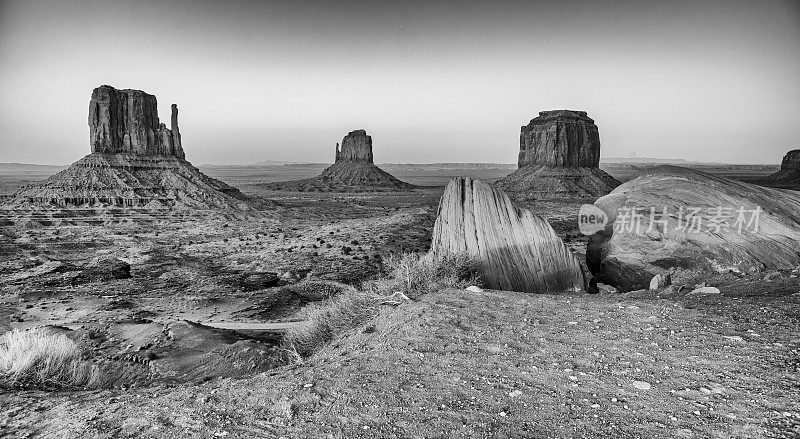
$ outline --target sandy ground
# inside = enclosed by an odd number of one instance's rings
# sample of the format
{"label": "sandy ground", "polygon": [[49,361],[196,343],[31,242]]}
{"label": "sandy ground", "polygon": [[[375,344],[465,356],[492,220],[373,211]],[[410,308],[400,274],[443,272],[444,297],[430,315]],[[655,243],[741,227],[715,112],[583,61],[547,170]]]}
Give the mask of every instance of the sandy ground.
{"label": "sandy ground", "polygon": [[[384,260],[394,253],[427,250],[441,187],[396,194],[320,194],[268,192],[244,183],[240,189],[259,200],[263,210],[249,219],[193,214],[158,218],[145,223],[104,218],[98,223],[51,217],[44,224],[27,218],[18,223],[4,216],[0,231],[0,330],[46,325],[75,339],[93,360],[118,373],[118,384],[111,390],[45,392],[40,390],[0,389],[0,437],[717,437],[800,437],[800,303],[798,278],[792,272],[728,281],[709,279],[723,294],[704,296],[647,292],[626,295],[542,296],[503,292],[444,291],[396,308],[386,307],[376,321],[357,330],[302,364],[276,368],[276,344],[283,329],[303,319],[301,307],[320,298],[294,294],[288,287],[309,277],[355,284],[380,274]],[[542,203],[528,207],[546,217],[579,256],[585,252],[585,239],[575,231],[576,204]],[[103,264],[110,257],[131,263],[131,279],[109,278]]]}
{"label": "sandy ground", "polygon": [[539,296],[505,292],[445,291],[427,296],[418,302],[384,310],[378,319],[317,354],[305,364],[279,368],[249,378],[217,380],[196,385],[158,386],[130,390],[62,393],[20,392],[5,395],[1,420],[10,434],[49,437],[608,437],[796,437],[800,430],[800,390],[798,386],[798,294],[775,297],[717,296],[711,297]]}

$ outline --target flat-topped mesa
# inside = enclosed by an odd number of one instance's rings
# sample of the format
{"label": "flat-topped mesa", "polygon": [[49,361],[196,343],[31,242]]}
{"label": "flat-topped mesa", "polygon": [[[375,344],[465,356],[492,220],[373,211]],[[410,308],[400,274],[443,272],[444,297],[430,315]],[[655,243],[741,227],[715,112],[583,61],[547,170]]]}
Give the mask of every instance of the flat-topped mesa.
{"label": "flat-topped mesa", "polygon": [[754,180],[755,183],[764,186],[782,189],[800,190],[800,149],[790,151],[785,155],[782,161],[780,170],[770,175],[765,178]]}
{"label": "flat-topped mesa", "polygon": [[90,144],[92,153],[123,153],[153,156],[173,156],[185,160],[185,154],[182,147],[178,125],[178,108],[174,103],[171,107],[171,129],[159,121],[156,97],[142,91],[128,89],[118,90],[105,84],[93,90],[89,106],[88,122],[90,129]]}
{"label": "flat-topped mesa", "polygon": [[598,128],[585,111],[561,110],[543,111],[527,125],[521,127],[520,142],[520,149],[518,163],[520,168],[531,166],[564,167],[580,167],[595,168],[599,167],[600,151],[600,144]]}
{"label": "flat-topped mesa", "polygon": [[781,164],[781,171],[800,171],[800,149],[797,150],[793,150],[788,152],[784,157]]}
{"label": "flat-topped mesa", "polygon": [[373,159],[372,140],[371,136],[367,135],[365,130],[361,129],[349,132],[341,141],[341,149],[337,143],[335,162],[338,163],[343,161],[352,162],[360,162],[373,164]]}
{"label": "flat-topped mesa", "polygon": [[521,127],[518,169],[498,182],[498,186],[514,199],[531,201],[540,200],[577,200],[593,201],[614,189],[620,183],[599,168],[600,146],[598,127],[585,111],[555,110],[543,111],[527,125]]}

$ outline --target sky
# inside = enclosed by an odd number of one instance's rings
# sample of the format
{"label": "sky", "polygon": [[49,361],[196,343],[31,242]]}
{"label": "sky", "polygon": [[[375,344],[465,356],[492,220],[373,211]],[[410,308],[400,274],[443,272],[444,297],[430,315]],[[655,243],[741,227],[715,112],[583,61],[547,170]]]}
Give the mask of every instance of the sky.
{"label": "sky", "polygon": [[169,122],[169,104],[178,103],[182,140],[188,159],[196,164],[246,164],[267,161],[333,162],[335,145],[348,131],[364,128],[372,135],[375,159],[379,163],[474,162],[516,163],[520,128],[545,109],[586,110],[599,127],[602,157],[652,157],[735,163],[779,163],[786,151],[800,147],[800,2],[794,1],[488,1],[441,2],[429,1],[228,1],[0,0],[0,162],[69,164],[89,153],[88,104],[92,89],[102,84],[143,90],[157,96],[161,120]]}

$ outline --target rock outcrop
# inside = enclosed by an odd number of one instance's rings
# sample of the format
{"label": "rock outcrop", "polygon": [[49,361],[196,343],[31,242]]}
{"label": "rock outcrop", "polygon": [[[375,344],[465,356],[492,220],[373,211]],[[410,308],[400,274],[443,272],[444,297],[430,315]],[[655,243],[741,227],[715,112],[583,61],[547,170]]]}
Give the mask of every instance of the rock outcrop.
{"label": "rock outcrop", "polygon": [[542,112],[527,125],[521,127],[518,170],[496,183],[511,196],[523,200],[593,200],[608,193],[620,183],[599,168],[600,144],[598,127],[585,111],[558,110]]}
{"label": "rock outcrop", "polygon": [[549,293],[582,292],[585,288],[583,271],[576,257],[557,235],[547,221],[524,209],[516,208],[504,193],[479,180],[459,177],[449,183],[440,201],[439,212],[434,228],[431,252],[431,258],[446,254],[466,254],[474,258],[480,264],[481,278],[488,288],[533,293]]}
{"label": "rock outcrop", "polygon": [[293,181],[261,184],[261,186],[276,190],[299,191],[350,192],[389,191],[408,190],[413,189],[414,185],[401,181],[374,165],[372,139],[363,129],[349,132],[343,139],[340,146],[336,144],[335,163],[326,169],[318,176],[313,178]]}
{"label": "rock outcrop", "polygon": [[682,279],[702,278],[710,274],[747,273],[779,269],[793,269],[800,264],[800,194],[731,180],[694,170],[672,166],[658,167],[622,185],[594,203],[608,215],[609,223],[604,232],[594,236],[587,250],[587,264],[598,282],[611,285],[623,292],[647,288],[655,275],[671,275],[673,283],[680,283]]}
{"label": "rock outcrop", "polygon": [[178,123],[178,110],[174,103],[171,108],[171,128],[159,122],[156,97],[139,90],[120,90],[104,85],[93,90],[89,106],[90,147],[91,153],[64,170],[42,181],[24,188],[13,196],[9,204],[17,206],[32,205],[49,205],[61,208],[72,206],[83,207],[146,207],[156,209],[183,207],[194,209],[222,208],[239,210],[248,207],[241,193],[235,188],[205,175],[185,160]]}

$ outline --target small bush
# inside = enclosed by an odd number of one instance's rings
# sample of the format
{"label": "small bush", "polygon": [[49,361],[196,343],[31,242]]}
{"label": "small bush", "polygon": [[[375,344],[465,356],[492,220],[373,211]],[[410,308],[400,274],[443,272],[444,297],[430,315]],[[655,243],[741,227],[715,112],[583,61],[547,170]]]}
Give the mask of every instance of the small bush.
{"label": "small bush", "polygon": [[99,382],[99,372],[95,366],[81,359],[81,352],[77,345],[63,334],[55,334],[39,328],[24,331],[16,330],[5,333],[0,339],[0,375],[11,385],[55,387],[93,386]]}
{"label": "small bush", "polygon": [[306,320],[303,324],[290,328],[284,336],[284,343],[287,351],[298,354],[302,357],[310,355],[343,333],[359,326],[376,315],[379,305],[376,297],[357,291],[348,291],[326,300],[320,304],[312,304],[303,309]]}
{"label": "small bush", "polygon": [[400,256],[391,256],[384,263],[390,269],[389,277],[372,282],[370,288],[384,294],[389,294],[395,291],[401,291],[409,297],[416,298],[426,294],[449,288],[456,288],[460,289],[470,285],[480,285],[480,278],[478,274],[478,263],[467,255],[445,255],[436,257],[432,255],[420,255],[412,253],[407,253]]}

